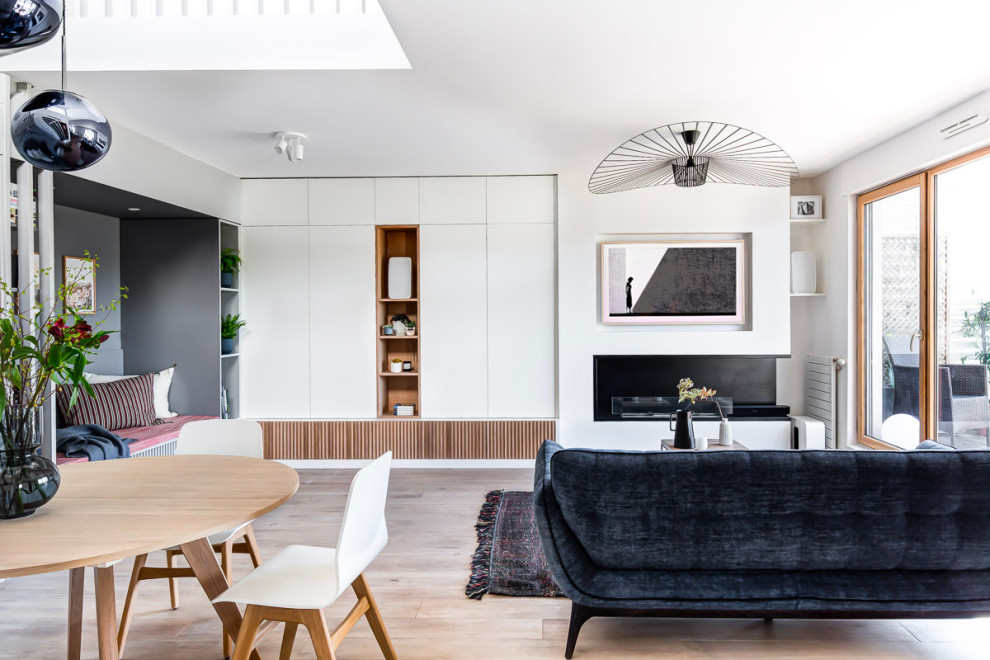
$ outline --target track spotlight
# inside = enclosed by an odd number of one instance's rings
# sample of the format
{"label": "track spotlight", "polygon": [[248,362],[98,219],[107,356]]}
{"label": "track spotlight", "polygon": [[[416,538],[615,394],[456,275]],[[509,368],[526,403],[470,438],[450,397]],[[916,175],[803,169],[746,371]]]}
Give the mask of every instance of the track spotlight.
{"label": "track spotlight", "polygon": [[306,135],[295,132],[284,131],[275,133],[277,140],[274,151],[278,154],[286,154],[290,162],[301,161],[304,157],[304,142]]}

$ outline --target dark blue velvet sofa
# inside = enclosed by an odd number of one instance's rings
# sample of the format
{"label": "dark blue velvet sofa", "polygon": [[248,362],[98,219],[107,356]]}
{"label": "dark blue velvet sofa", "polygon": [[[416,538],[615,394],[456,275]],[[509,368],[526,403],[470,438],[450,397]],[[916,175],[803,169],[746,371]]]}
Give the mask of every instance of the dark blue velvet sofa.
{"label": "dark blue velvet sofa", "polygon": [[853,618],[948,618],[990,614],[990,451],[811,451],[631,452],[564,448],[546,441],[537,458],[534,493],[536,520],[552,575],[573,604],[565,657],[571,657],[580,627],[592,616],[655,616]]}

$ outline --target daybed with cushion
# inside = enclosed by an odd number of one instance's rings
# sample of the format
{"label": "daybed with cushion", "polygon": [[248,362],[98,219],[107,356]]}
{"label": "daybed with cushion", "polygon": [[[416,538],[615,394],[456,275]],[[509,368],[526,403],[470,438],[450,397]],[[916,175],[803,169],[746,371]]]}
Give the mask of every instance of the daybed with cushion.
{"label": "daybed with cushion", "polygon": [[558,585],[573,602],[565,657],[570,658],[582,623],[595,616],[870,618],[945,618],[990,615],[990,451],[799,451],[631,452],[564,448],[546,441],[538,454],[534,490],[536,519],[548,564]]}
{"label": "daybed with cushion", "polygon": [[[80,392],[74,405],[70,407],[71,389],[60,390],[57,399],[61,427],[95,424],[130,442],[130,457],[173,454],[182,427],[189,422],[217,418],[213,416],[178,415],[169,409],[169,393],[174,366],[159,372],[137,375],[109,376],[86,373],[86,377],[92,387],[95,397],[90,397],[86,392]],[[58,464],[88,462],[88,457],[71,457],[57,451],[56,458]]]}

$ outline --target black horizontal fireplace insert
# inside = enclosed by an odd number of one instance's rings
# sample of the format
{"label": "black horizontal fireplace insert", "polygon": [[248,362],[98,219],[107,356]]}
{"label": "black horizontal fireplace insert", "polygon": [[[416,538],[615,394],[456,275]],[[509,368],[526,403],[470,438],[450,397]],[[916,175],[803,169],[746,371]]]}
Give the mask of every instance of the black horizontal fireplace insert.
{"label": "black horizontal fireplace insert", "polygon": [[752,356],[742,355],[724,356],[702,355],[595,355],[594,360],[594,421],[651,421],[648,416],[627,416],[618,413],[613,405],[613,399],[623,397],[677,397],[677,383],[683,378],[691,378],[696,385],[717,389],[717,397],[731,399],[731,411],[726,414],[731,419],[786,419],[789,414],[789,406],[778,405],[776,401],[776,361],[780,356]]}

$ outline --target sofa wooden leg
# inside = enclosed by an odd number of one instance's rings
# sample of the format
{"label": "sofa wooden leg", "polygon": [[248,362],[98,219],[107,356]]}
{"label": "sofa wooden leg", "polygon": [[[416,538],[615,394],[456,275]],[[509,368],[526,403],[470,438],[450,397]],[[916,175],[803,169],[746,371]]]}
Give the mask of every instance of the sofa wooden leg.
{"label": "sofa wooden leg", "polygon": [[592,610],[576,603],[572,602],[572,606],[569,626],[565,652],[565,657],[569,660],[572,658],[578,635],[583,624],[594,615]]}
{"label": "sofa wooden leg", "polygon": [[768,625],[773,623],[773,617],[765,617],[764,619],[764,623]]}

